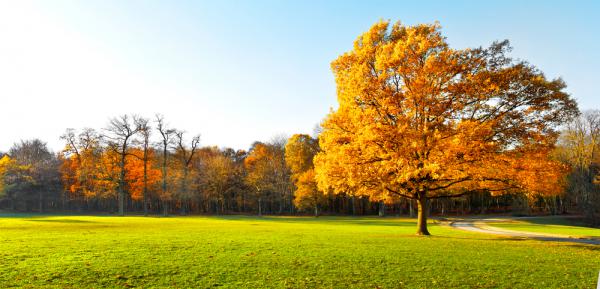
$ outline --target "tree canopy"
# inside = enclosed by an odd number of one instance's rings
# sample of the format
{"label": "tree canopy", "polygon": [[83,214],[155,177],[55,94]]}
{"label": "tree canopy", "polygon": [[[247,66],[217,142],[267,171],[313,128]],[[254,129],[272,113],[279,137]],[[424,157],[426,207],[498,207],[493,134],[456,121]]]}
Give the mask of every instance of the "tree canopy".
{"label": "tree canopy", "polygon": [[418,200],[419,208],[419,223],[418,234],[429,234],[426,225],[427,199],[458,196],[475,191],[487,191],[496,193],[521,192],[532,194],[551,194],[559,191],[563,167],[547,157],[557,138],[557,126],[578,113],[576,102],[564,91],[565,83],[560,79],[547,79],[541,71],[527,62],[513,60],[507,55],[510,50],[509,41],[495,42],[486,48],[453,49],[448,44],[438,23],[410,26],[381,20],[357,39],[352,50],[338,57],[331,65],[336,81],[339,107],[328,115],[322,124],[323,131],[319,138],[321,150],[315,160],[318,183],[322,190],[330,189],[338,193],[351,191],[380,200],[392,195]]}

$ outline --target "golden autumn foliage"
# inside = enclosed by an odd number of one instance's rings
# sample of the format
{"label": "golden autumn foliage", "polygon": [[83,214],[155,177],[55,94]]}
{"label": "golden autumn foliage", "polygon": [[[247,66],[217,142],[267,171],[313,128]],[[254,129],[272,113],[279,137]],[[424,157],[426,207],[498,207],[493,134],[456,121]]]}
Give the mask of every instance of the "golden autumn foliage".
{"label": "golden autumn foliage", "polygon": [[0,174],[4,174],[6,172],[7,166],[12,160],[11,159],[8,155],[4,155],[1,159],[0,157]]}
{"label": "golden autumn foliage", "polygon": [[314,209],[314,215],[318,217],[319,211],[319,205],[322,205],[326,203],[326,195],[318,189],[315,176],[315,172],[312,168],[299,174],[296,178],[295,183],[296,187],[294,203],[300,210],[309,209]]}
{"label": "golden autumn foliage", "polygon": [[201,164],[201,168],[198,173],[197,177],[200,189],[203,191],[207,198],[215,202],[217,211],[224,211],[223,207],[228,195],[230,195],[237,190],[242,190],[243,183],[242,170],[242,163],[234,160],[231,155],[227,155],[216,147],[203,148],[199,150],[198,154]]}
{"label": "golden autumn foliage", "polygon": [[247,171],[246,182],[258,192],[263,192],[271,190],[275,190],[276,181],[275,181],[277,166],[279,151],[272,145],[261,143],[256,143],[253,147],[244,161],[244,165]]}
{"label": "golden autumn foliage", "polygon": [[6,185],[5,177],[10,168],[15,165],[15,162],[11,158],[6,155],[1,158],[0,159],[0,196],[4,196],[4,189]]}
{"label": "golden autumn foliage", "polygon": [[34,184],[35,180],[33,179],[32,174],[31,165],[24,165],[20,164],[17,160],[12,158],[5,154],[0,160],[0,196],[8,195],[12,188],[21,185],[28,184],[26,185]]}
{"label": "golden autumn foliage", "polygon": [[305,134],[294,134],[287,142],[285,148],[285,159],[288,166],[293,174],[299,174],[313,168],[313,159],[319,149],[317,140]]}
{"label": "golden autumn foliage", "polygon": [[270,189],[269,184],[271,183],[266,179],[269,174],[269,147],[266,145],[261,143],[257,143],[250,152],[248,156],[244,161],[244,166],[248,172],[246,178],[246,182],[253,187],[258,191],[262,191]]}
{"label": "golden autumn foliage", "polygon": [[308,135],[302,134],[296,134],[289,138],[285,147],[285,158],[287,166],[291,169],[292,179],[296,187],[294,195],[294,203],[300,210],[309,209],[313,209],[316,217],[318,214],[318,205],[325,203],[325,196],[317,187],[314,170],[313,159],[319,150],[318,141]]}
{"label": "golden autumn foliage", "polygon": [[507,41],[493,43],[489,48],[451,49],[442,34],[438,24],[409,26],[380,21],[355,41],[353,50],[338,57],[332,64],[337,86],[338,109],[330,113],[322,124],[323,131],[319,138],[321,151],[315,159],[316,176],[321,190],[332,189],[335,193],[351,192],[381,200],[394,195],[417,200],[419,207],[419,223],[418,234],[427,234],[425,211],[428,199],[458,196],[472,192],[487,191],[494,193],[519,192],[532,195],[558,193],[564,172],[560,164],[549,159],[548,154],[555,142],[557,125],[578,113],[576,102],[564,92],[565,84],[561,79],[549,80],[535,67],[525,62],[512,60],[507,55],[510,49]]}
{"label": "golden autumn foliage", "polygon": [[291,191],[288,185],[289,181],[289,170],[285,162],[284,147],[278,143],[272,144],[256,142],[253,146],[244,160],[244,166],[246,170],[245,182],[255,193],[257,198],[259,215],[262,214],[262,201],[267,193],[275,194],[280,194],[281,199],[285,198],[286,191]]}

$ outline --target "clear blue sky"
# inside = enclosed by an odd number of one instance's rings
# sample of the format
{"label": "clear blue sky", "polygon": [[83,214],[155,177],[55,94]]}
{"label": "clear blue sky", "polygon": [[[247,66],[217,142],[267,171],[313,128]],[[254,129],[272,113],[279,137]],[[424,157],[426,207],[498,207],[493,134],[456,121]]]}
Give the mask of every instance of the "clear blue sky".
{"label": "clear blue sky", "polygon": [[[268,140],[275,134],[311,133],[313,128],[336,103],[334,81],[328,64],[339,55],[350,49],[355,38],[380,19],[400,20],[408,24],[440,22],[450,44],[457,48],[487,45],[495,40],[509,39],[514,47],[512,55],[535,64],[550,77],[562,77],[568,83],[568,90],[579,102],[582,109],[600,109],[600,93],[595,89],[600,80],[600,1],[429,1],[119,1],[16,1],[0,1],[0,97],[3,108],[0,117],[4,132],[0,144],[0,151],[6,151],[14,141],[34,137],[42,138],[56,151],[62,146],[57,137],[68,127],[104,127],[109,117],[124,113],[152,114],[161,111],[175,127],[202,134],[202,144],[246,148],[255,140]],[[35,106],[32,116],[23,106]]]}

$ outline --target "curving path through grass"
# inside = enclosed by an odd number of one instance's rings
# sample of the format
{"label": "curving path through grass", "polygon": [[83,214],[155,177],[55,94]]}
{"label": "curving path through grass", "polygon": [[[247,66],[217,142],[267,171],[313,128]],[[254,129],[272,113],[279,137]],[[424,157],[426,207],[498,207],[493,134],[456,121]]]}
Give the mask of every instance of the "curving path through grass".
{"label": "curving path through grass", "polygon": [[492,224],[508,222],[513,222],[519,218],[491,218],[487,219],[465,219],[453,221],[449,225],[456,229],[473,232],[497,235],[518,238],[525,238],[546,241],[569,242],[596,245],[600,245],[600,238],[574,236],[542,232],[532,232],[528,231],[512,230],[493,226]]}

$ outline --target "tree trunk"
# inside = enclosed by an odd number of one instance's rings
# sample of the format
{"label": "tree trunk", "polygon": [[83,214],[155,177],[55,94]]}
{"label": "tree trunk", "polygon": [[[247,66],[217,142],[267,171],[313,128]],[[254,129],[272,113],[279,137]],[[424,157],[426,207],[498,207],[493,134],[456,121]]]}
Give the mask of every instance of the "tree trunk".
{"label": "tree trunk", "polygon": [[39,193],[39,212],[42,213],[43,211],[43,194],[41,190]]}
{"label": "tree trunk", "polygon": [[418,221],[417,225],[418,229],[417,231],[417,235],[430,235],[427,228],[427,199],[425,195],[426,194],[420,194],[417,199],[418,209]]}
{"label": "tree trunk", "polygon": [[144,166],[143,185],[143,208],[144,216],[148,216],[148,212],[147,195],[147,179],[148,181],[147,174],[147,153],[145,150],[144,155]]}
{"label": "tree trunk", "polygon": [[143,208],[144,216],[148,216],[148,211],[147,198],[145,190],[144,189],[143,204]]}
{"label": "tree trunk", "polygon": [[119,216],[124,216],[124,193],[122,189],[119,189],[118,196],[118,212]]}
{"label": "tree trunk", "polygon": [[444,216],[445,212],[445,201],[442,201],[441,204],[441,215]]}
{"label": "tree trunk", "polygon": [[245,212],[245,196],[242,190],[241,197],[241,211],[242,213]]}
{"label": "tree trunk", "polygon": [[168,216],[169,209],[169,205],[168,201],[163,201],[163,216]]}
{"label": "tree trunk", "polygon": [[380,201],[379,204],[379,211],[378,213],[379,217],[384,217],[385,215],[385,205],[384,201]]}
{"label": "tree trunk", "polygon": [[280,204],[279,209],[279,213],[280,215],[283,214],[284,209],[285,197],[285,192],[283,192],[281,196]]}
{"label": "tree trunk", "polygon": [[[167,152],[168,154],[167,147],[167,142],[164,138],[163,141],[163,152],[162,173],[162,197],[165,197],[167,192]],[[168,203],[167,201],[163,201],[163,215],[166,216],[168,215]]]}
{"label": "tree trunk", "polygon": [[180,202],[180,215],[186,215],[186,206],[185,208],[186,200],[184,199],[183,198]]}
{"label": "tree trunk", "polygon": [[118,213],[120,216],[124,216],[125,210],[125,177],[126,173],[125,169],[126,159],[126,153],[127,149],[126,142],[127,144],[126,140],[122,146],[120,154],[120,167],[118,195]]}
{"label": "tree trunk", "polygon": [[262,216],[262,200],[260,196],[258,199],[258,216]]}
{"label": "tree trunk", "polygon": [[314,211],[314,216],[317,217],[318,217],[318,206],[319,205],[315,204]]}
{"label": "tree trunk", "polygon": [[67,199],[68,195],[66,194],[68,194],[66,190],[63,190],[62,201],[62,210],[65,211],[67,210]]}

